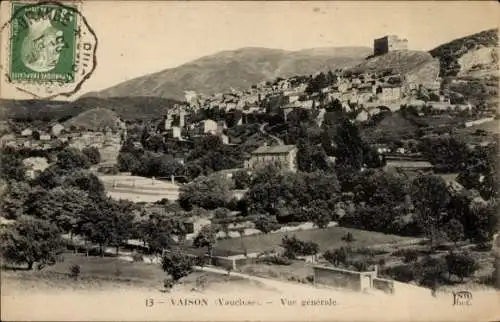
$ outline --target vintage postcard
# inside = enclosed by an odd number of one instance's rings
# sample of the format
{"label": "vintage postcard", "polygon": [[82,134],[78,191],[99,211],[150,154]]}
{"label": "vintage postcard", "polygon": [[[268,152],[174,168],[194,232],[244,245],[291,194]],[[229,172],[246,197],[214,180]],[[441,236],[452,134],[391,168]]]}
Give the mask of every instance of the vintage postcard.
{"label": "vintage postcard", "polygon": [[495,1],[340,1],[95,1],[2,1],[0,13],[0,231],[1,320],[192,321],[500,321],[500,311],[499,112],[499,4]]}

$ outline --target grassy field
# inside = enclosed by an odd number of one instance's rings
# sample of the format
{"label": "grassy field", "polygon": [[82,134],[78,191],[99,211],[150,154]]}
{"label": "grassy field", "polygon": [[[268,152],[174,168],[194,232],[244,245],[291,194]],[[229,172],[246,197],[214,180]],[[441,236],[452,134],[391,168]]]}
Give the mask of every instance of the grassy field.
{"label": "grassy field", "polygon": [[324,229],[315,229],[284,233],[278,233],[261,235],[247,236],[241,239],[230,239],[218,241],[216,248],[221,250],[242,251],[242,244],[245,246],[248,252],[260,252],[273,250],[281,244],[282,238],[286,235],[291,236],[295,235],[298,239],[306,241],[310,240],[319,243],[320,251],[324,251],[330,249],[338,248],[347,243],[341,239],[350,231],[356,240],[350,244],[353,247],[365,247],[380,244],[386,244],[415,239],[413,238],[405,237],[349,228],[339,227],[331,227]]}
{"label": "grassy field", "polygon": [[[140,262],[127,262],[114,258],[88,257],[70,253],[65,253],[63,261],[47,267],[42,270],[35,270],[31,271],[21,270],[2,270],[2,287],[12,285],[23,288],[63,288],[84,289],[128,287],[154,289],[158,290],[162,288],[163,280],[168,276],[161,268],[159,264],[147,264]],[[211,284],[231,281],[240,278],[223,276],[216,274],[205,272],[193,272],[188,276],[181,280],[183,285],[193,287],[198,276],[204,275],[208,285]],[[80,265],[81,272],[77,280],[69,276],[70,268],[74,265]]]}
{"label": "grassy field", "polygon": [[272,278],[289,281],[306,282],[308,276],[312,276],[314,272],[313,269],[313,264],[304,261],[294,260],[291,265],[270,265],[263,263],[258,263],[245,265],[238,269],[240,271],[247,274],[252,275],[269,278]]}

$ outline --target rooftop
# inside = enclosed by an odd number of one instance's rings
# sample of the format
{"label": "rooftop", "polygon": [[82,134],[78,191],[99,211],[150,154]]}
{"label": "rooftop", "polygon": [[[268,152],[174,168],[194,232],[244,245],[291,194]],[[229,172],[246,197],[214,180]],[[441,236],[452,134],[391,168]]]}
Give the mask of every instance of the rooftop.
{"label": "rooftop", "polygon": [[294,146],[296,145],[279,145],[277,146],[262,146],[258,148],[252,152],[253,155],[258,154],[279,154],[288,153],[297,147]]}

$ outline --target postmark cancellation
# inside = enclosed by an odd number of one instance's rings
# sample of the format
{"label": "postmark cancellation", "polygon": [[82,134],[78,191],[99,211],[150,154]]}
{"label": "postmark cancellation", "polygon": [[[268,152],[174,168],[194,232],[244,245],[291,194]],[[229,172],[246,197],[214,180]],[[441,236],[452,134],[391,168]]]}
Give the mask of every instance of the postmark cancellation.
{"label": "postmark cancellation", "polygon": [[23,92],[36,99],[44,98],[69,97],[78,92],[82,85],[92,74],[96,67],[97,36],[86,20],[77,2],[17,2],[10,3],[2,8],[10,10],[9,19],[1,26],[1,35],[3,40],[1,73],[3,87]]}

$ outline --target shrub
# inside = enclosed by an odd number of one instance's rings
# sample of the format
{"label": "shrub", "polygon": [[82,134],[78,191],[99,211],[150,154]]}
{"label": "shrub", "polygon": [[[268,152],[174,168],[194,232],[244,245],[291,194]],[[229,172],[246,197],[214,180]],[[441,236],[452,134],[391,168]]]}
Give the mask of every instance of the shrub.
{"label": "shrub", "polygon": [[409,249],[405,251],[403,255],[403,262],[406,263],[416,262],[418,259],[419,254],[418,251],[410,249]]}
{"label": "shrub", "polygon": [[367,260],[365,259],[358,259],[348,262],[349,266],[351,266],[356,270],[360,272],[365,272],[369,270],[369,264]]}
{"label": "shrub", "polygon": [[170,278],[165,278],[163,281],[163,285],[165,289],[169,290],[173,287],[174,283],[172,279]]}
{"label": "shrub", "polygon": [[276,218],[276,216],[268,215],[258,215],[254,220],[255,228],[265,233],[268,233],[275,230],[279,229],[281,226],[278,222]]}
{"label": "shrub", "polygon": [[162,269],[166,272],[171,276],[173,281],[176,282],[182,278],[188,275],[192,272],[193,260],[189,257],[187,255],[175,252],[176,253],[167,253],[163,256],[161,265]]}
{"label": "shrub", "polygon": [[80,265],[76,264],[75,264],[70,267],[70,276],[73,278],[77,279],[79,276],[81,272],[81,270]]}
{"label": "shrub", "polygon": [[314,275],[308,275],[306,278],[306,280],[310,283],[314,283]]}
{"label": "shrub", "polygon": [[383,274],[388,276],[398,281],[407,283],[416,280],[416,274],[413,266],[409,265],[399,265],[397,266],[389,267],[383,270]]}
{"label": "shrub", "polygon": [[295,258],[298,255],[302,255],[304,256],[317,254],[319,250],[319,245],[312,241],[302,241],[298,239],[294,236],[290,238],[288,236],[284,236],[282,240],[282,245],[285,249],[285,256],[291,259]]}
{"label": "shrub", "polygon": [[419,263],[417,271],[418,270],[421,278],[419,283],[424,286],[430,287],[432,289],[436,289],[439,285],[443,284],[445,280],[443,276],[448,270],[446,261],[442,258],[433,258],[428,256]]}
{"label": "shrub", "polygon": [[387,253],[386,251],[380,249],[376,249],[365,247],[361,247],[353,250],[352,252],[358,254],[375,256],[373,255],[379,255]]}
{"label": "shrub", "polygon": [[341,248],[333,250],[327,250],[323,255],[324,259],[331,263],[335,265],[346,264],[350,251],[347,247],[341,247]]}
{"label": "shrub", "polygon": [[200,255],[196,257],[194,261],[194,264],[201,267],[204,267],[206,263],[206,260],[204,255]]}
{"label": "shrub", "polygon": [[475,259],[468,253],[458,253],[450,252],[445,258],[447,266],[448,272],[450,275],[454,275],[458,277],[462,280],[466,277],[470,277],[479,267],[479,266]]}
{"label": "shrub", "polygon": [[264,262],[268,264],[283,265],[291,265],[292,263],[292,262],[289,258],[284,256],[275,255],[273,256],[267,257],[262,260]]}
{"label": "shrub", "polygon": [[351,232],[347,232],[342,238],[342,240],[348,243],[354,242],[356,240]]}

